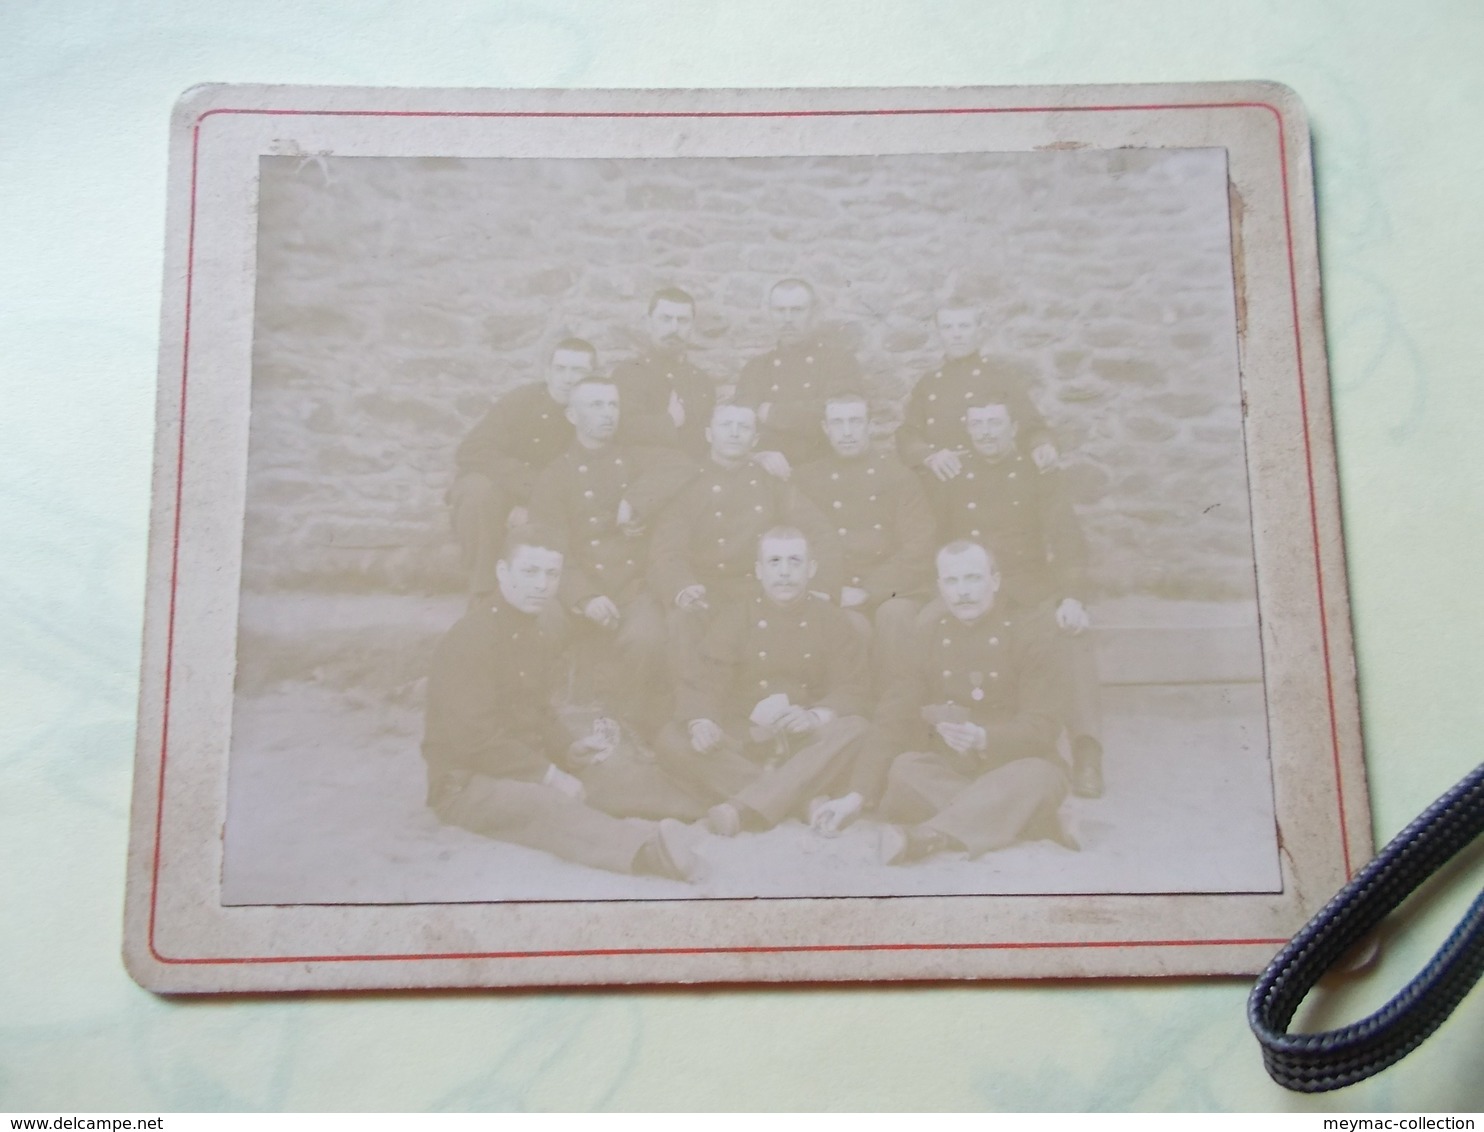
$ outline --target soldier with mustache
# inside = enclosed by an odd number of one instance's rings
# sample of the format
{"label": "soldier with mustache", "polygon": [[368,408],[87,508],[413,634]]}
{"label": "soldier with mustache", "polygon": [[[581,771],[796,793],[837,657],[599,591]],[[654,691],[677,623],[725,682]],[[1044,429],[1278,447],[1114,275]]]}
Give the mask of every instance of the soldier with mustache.
{"label": "soldier with mustache", "polygon": [[704,434],[716,399],[716,383],[686,357],[695,318],[696,300],[684,290],[671,287],[656,291],[650,301],[645,323],[649,346],[643,353],[616,366],[611,377],[619,389],[623,404],[620,440],[629,444],[678,448],[696,459],[703,459],[708,449]]}

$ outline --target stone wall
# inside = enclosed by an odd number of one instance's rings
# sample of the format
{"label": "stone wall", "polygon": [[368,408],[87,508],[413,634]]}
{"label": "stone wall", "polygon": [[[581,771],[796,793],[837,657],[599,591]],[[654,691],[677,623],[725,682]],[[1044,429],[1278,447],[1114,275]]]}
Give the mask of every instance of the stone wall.
{"label": "stone wall", "polygon": [[456,444],[500,391],[538,378],[551,342],[572,333],[594,341],[605,368],[638,347],[643,308],[653,288],[678,284],[699,298],[695,360],[726,384],[747,357],[772,347],[763,301],[772,281],[797,274],[817,284],[829,321],[859,354],[885,436],[915,378],[939,360],[930,316],[949,288],[983,301],[992,349],[1020,356],[1040,370],[1035,397],[1057,433],[1091,543],[1099,591],[1191,598],[1250,598],[1253,588],[1223,157],[1219,151],[1123,150],[814,159],[506,160],[275,158],[262,162],[259,264],[244,582],[246,588],[446,592],[461,586],[444,500]]}

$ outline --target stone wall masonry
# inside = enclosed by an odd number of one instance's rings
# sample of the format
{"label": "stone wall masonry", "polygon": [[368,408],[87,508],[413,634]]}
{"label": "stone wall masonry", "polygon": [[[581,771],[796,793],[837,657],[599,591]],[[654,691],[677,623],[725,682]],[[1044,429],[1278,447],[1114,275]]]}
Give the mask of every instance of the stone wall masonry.
{"label": "stone wall masonry", "polygon": [[660,285],[684,286],[699,299],[695,360],[725,385],[749,356],[772,348],[764,301],[770,284],[791,274],[817,285],[829,325],[861,358],[882,438],[894,427],[913,382],[940,360],[931,320],[938,301],[951,289],[983,303],[991,350],[1021,359],[1036,375],[1034,396],[1057,433],[1092,549],[1098,592],[1206,599],[1251,598],[1253,586],[1223,155],[1215,151],[1129,150],[879,157],[633,160],[268,159],[263,162],[244,583],[248,590],[449,592],[462,586],[445,503],[456,444],[502,390],[539,379],[545,352],[567,333],[592,339],[605,369],[637,349],[647,296]]}

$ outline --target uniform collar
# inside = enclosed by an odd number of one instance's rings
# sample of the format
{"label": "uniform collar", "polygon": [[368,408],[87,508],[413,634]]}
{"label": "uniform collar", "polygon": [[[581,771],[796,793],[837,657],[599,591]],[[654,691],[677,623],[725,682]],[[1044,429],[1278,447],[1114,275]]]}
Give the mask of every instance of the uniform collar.
{"label": "uniform collar", "polygon": [[950,609],[945,608],[938,623],[950,630],[960,630],[970,633],[977,631],[1008,628],[1011,623],[1000,606],[993,603],[988,610],[973,622],[964,622],[954,615]]}
{"label": "uniform collar", "polygon": [[990,473],[1006,473],[1018,471],[1025,462],[1026,458],[1017,447],[1010,454],[998,460],[988,460],[971,447],[964,459],[965,463]]}
{"label": "uniform collar", "polygon": [[814,607],[820,599],[811,591],[806,590],[803,596],[794,603],[784,606],[774,603],[761,588],[759,582],[752,598],[755,608],[768,614],[784,617],[801,615]]}
{"label": "uniform collar", "polygon": [[569,457],[576,462],[600,462],[606,459],[610,461],[620,454],[620,446],[615,442],[610,441],[607,445],[596,449],[587,448],[574,436],[568,450]]}
{"label": "uniform collar", "polygon": [[808,337],[795,344],[779,344],[773,352],[775,356],[786,359],[822,353],[824,347],[822,339],[818,337]]}

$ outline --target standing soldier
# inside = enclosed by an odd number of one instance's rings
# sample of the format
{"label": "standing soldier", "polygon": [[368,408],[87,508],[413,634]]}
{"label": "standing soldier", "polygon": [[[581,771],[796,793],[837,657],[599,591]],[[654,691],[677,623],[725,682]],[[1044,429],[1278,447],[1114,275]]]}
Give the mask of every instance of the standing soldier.
{"label": "standing soldier", "polygon": [[854,789],[830,799],[829,791],[848,791],[853,767],[870,729],[864,717],[870,686],[864,642],[839,608],[808,590],[817,566],[802,530],[776,526],[762,535],[757,544],[756,580],[745,597],[719,611],[710,624],[699,656],[679,690],[677,720],[662,731],[656,747],[670,772],[689,788],[716,802],[707,819],[712,831],[729,837],[743,828],[768,829],[795,813],[831,833],[861,809],[863,792]]}
{"label": "standing soldier", "polygon": [[816,297],[812,286],[803,280],[791,278],[776,283],[769,292],[768,311],[778,341],[775,350],[753,359],[744,366],[737,385],[735,402],[757,409],[762,452],[778,452],[791,466],[799,466],[825,455],[827,448],[819,429],[827,392],[861,386],[857,361],[846,351],[825,342],[816,330]]}
{"label": "standing soldier", "polygon": [[981,544],[957,540],[941,548],[936,558],[941,603],[925,610],[907,663],[884,695],[878,719],[890,750],[902,751],[891,764],[878,815],[889,823],[881,842],[882,863],[903,864],[945,851],[967,851],[971,858],[1025,839],[1050,838],[1075,849],[1057,814],[1067,789],[1055,746],[1058,733],[1058,669],[1045,633],[1037,623],[1020,623],[1003,614],[995,600],[1000,582],[993,559]]}
{"label": "standing soldier", "polygon": [[559,663],[560,642],[543,629],[539,616],[558,591],[564,561],[558,536],[532,527],[517,527],[510,532],[495,564],[497,590],[486,603],[471,607],[436,647],[428,680],[423,753],[428,773],[428,804],[442,821],[499,840],[543,850],[569,861],[621,873],[648,873],[678,879],[695,879],[700,865],[693,851],[696,833],[670,817],[655,821],[605,812],[662,815],[667,807],[700,811],[657,767],[634,763],[615,750],[612,729],[598,726],[575,740],[557,720],[551,694]]}
{"label": "standing soldier", "polygon": [[563,607],[603,635],[587,639],[583,667],[591,677],[594,697],[638,722],[659,725],[671,709],[663,699],[665,655],[665,618],[646,589],[647,524],[694,475],[694,464],[674,449],[623,446],[614,442],[621,418],[618,388],[613,383],[589,377],[572,388],[565,413],[575,435],[564,452],[541,473],[532,492],[530,510],[534,519],[552,525],[566,536],[569,551],[560,594]]}
{"label": "standing soldier", "polygon": [[1022,426],[1021,441],[1039,469],[1051,466],[1059,456],[1052,435],[1026,390],[1036,377],[1033,368],[1003,357],[989,357],[982,352],[983,336],[979,308],[963,300],[949,300],[937,312],[935,324],[946,355],[943,365],[918,381],[905,407],[904,419],[896,434],[898,452],[908,467],[920,468],[941,482],[958,476],[963,450],[964,412],[969,401],[989,391],[1009,403]]}
{"label": "standing soldier", "polygon": [[980,391],[966,409],[962,437],[969,442],[957,476],[943,482],[929,481],[943,540],[969,539],[987,546],[999,566],[1002,580],[1000,605],[1016,617],[1037,617],[1053,625],[1064,663],[1070,667],[1070,698],[1066,716],[1073,761],[1073,791],[1081,797],[1098,797],[1103,791],[1096,661],[1088,634],[1089,620],[1085,605],[1088,547],[1057,470],[1039,470],[1017,443],[1018,427],[1010,406],[997,393]]}
{"label": "standing soldier", "polygon": [[522,385],[502,395],[459,446],[456,456],[457,476],[449,495],[456,532],[475,605],[496,589],[495,565],[508,525],[524,522],[525,504],[537,474],[569,445],[570,427],[563,412],[572,386],[595,371],[597,353],[591,343],[571,337],[558,343],[551,354],[544,383]]}
{"label": "standing soldier", "polygon": [[695,299],[679,288],[657,290],[650,302],[645,326],[651,345],[641,356],[619,364],[613,371],[613,381],[619,388],[624,407],[620,439],[630,444],[679,448],[696,459],[703,459],[708,451],[704,435],[715,401],[715,382],[685,357],[695,316]]}
{"label": "standing soldier", "polygon": [[931,586],[931,558],[935,544],[935,523],[919,478],[905,468],[894,455],[872,451],[868,402],[858,391],[832,394],[825,403],[823,429],[832,454],[799,469],[793,478],[800,491],[834,524],[841,545],[842,569],[841,607],[854,612],[868,631],[874,617],[878,678],[887,660],[900,652]]}

